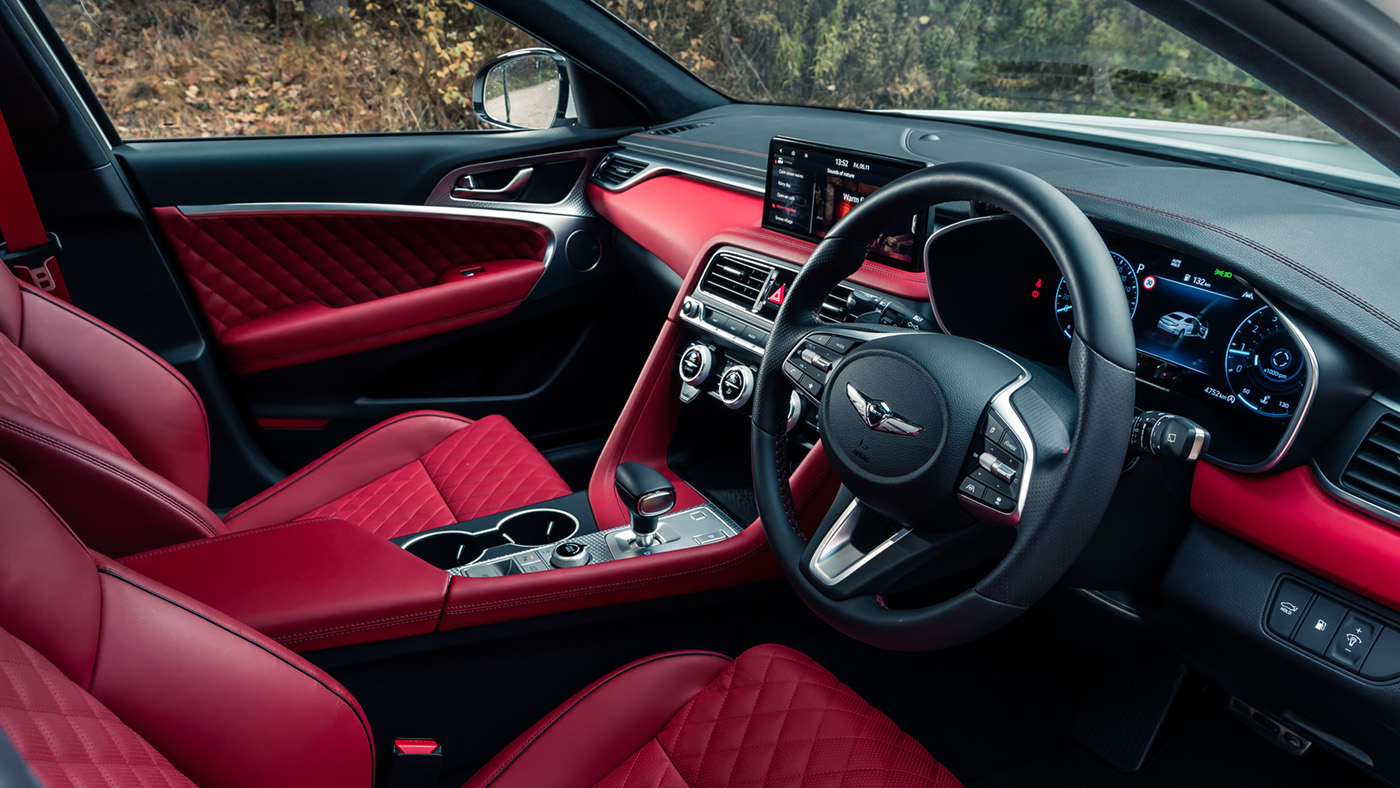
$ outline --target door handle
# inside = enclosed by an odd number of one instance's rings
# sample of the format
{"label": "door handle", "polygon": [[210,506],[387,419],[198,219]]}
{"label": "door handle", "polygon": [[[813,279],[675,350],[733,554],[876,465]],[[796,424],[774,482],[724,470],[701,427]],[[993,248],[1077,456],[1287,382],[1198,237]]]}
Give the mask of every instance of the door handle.
{"label": "door handle", "polygon": [[533,167],[520,168],[506,186],[495,188],[484,188],[478,185],[475,175],[468,174],[461,177],[452,190],[451,196],[458,199],[489,201],[511,201],[520,195],[530,183],[533,176]]}

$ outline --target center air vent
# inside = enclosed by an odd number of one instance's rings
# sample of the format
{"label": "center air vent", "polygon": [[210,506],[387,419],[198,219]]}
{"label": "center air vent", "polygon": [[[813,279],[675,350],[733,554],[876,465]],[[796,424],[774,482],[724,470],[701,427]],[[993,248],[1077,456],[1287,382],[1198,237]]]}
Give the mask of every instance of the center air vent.
{"label": "center air vent", "polygon": [[710,122],[692,122],[659,128],[647,131],[647,133],[654,136],[668,136],[712,125]]}
{"label": "center air vent", "polygon": [[1385,414],[1378,420],[1349,461],[1341,479],[1341,485],[1347,490],[1393,511],[1400,512],[1400,418]]}
{"label": "center air vent", "polygon": [[708,294],[750,310],[754,308],[774,269],[770,266],[726,253],[720,253],[713,258],[700,284],[700,289]]}
{"label": "center air vent", "polygon": [[599,165],[594,172],[593,177],[596,181],[611,187],[620,186],[639,174],[647,168],[646,163],[626,158],[616,154],[609,154]]}

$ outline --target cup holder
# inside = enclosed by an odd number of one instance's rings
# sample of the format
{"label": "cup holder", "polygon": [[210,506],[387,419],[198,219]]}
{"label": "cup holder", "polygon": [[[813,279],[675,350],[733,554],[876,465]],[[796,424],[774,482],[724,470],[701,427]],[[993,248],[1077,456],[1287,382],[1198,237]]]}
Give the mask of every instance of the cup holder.
{"label": "cup holder", "polygon": [[504,542],[494,533],[482,534],[471,534],[459,531],[448,531],[431,533],[407,543],[403,546],[406,551],[437,567],[444,569],[451,569],[468,564],[480,558],[485,552],[487,548]]}
{"label": "cup holder", "polygon": [[511,543],[523,546],[541,546],[555,543],[567,539],[575,534],[579,527],[578,519],[566,512],[550,509],[537,509],[519,513],[502,520],[497,527],[500,534]]}
{"label": "cup holder", "polygon": [[488,549],[504,545],[514,545],[522,547],[537,547],[556,543],[572,537],[579,529],[578,519],[567,512],[551,509],[535,509],[514,514],[501,520],[490,530],[475,533],[453,530],[431,532],[415,538],[403,544],[404,550],[437,567],[450,570],[470,564],[482,558]]}

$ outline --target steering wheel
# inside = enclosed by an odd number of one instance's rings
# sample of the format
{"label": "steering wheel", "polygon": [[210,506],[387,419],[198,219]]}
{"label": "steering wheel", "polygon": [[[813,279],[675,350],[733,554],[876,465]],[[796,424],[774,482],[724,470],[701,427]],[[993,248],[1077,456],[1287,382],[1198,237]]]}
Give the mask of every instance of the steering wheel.
{"label": "steering wheel", "polygon": [[[948,163],[901,177],[875,192],[838,222],[802,268],[778,313],[759,372],[754,403],[751,454],[757,501],[766,536],[782,570],[806,605],[835,628],[870,645],[899,650],[929,650],[967,643],[1007,623],[1048,592],[1081,552],[1106,510],[1125,456],[1133,413],[1136,351],[1129,310],[1115,265],[1101,238],[1084,214],[1060,192],[1034,175],[1006,166],[982,163]],[[996,205],[1027,224],[1048,248],[1067,281],[1076,316],[1069,358],[1069,379],[991,346],[964,338],[873,324],[830,325],[819,321],[820,305],[833,288],[862,267],[869,245],[881,232],[932,204],[970,199]],[[793,388],[819,404],[818,425],[828,459],[843,488],[810,540],[799,526],[790,488],[786,430],[790,393]],[[1000,529],[1002,545],[972,575],[990,567],[973,586],[921,598],[916,590],[930,577],[975,566],[966,555],[989,529]],[[984,319],[995,322],[1014,306],[987,301]]]}

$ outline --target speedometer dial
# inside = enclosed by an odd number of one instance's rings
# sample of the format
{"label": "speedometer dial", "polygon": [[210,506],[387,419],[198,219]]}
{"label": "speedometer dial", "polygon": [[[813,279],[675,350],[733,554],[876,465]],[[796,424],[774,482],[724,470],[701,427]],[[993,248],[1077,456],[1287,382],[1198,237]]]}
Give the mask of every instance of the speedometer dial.
{"label": "speedometer dial", "polygon": [[1292,415],[1301,400],[1306,381],[1306,373],[1303,354],[1276,312],[1269,306],[1251,313],[1234,332],[1226,352],[1226,376],[1236,399],[1255,412],[1274,418],[1286,418]]}
{"label": "speedometer dial", "polygon": [[[1130,307],[1130,317],[1135,315],[1139,297],[1139,285],[1136,273],[1129,261],[1122,255],[1116,252],[1110,252],[1118,270]],[[1066,337],[1071,337],[1073,333],[1073,307],[1066,280],[1062,277],[1056,292],[1055,303],[1055,314],[1058,325]]]}

